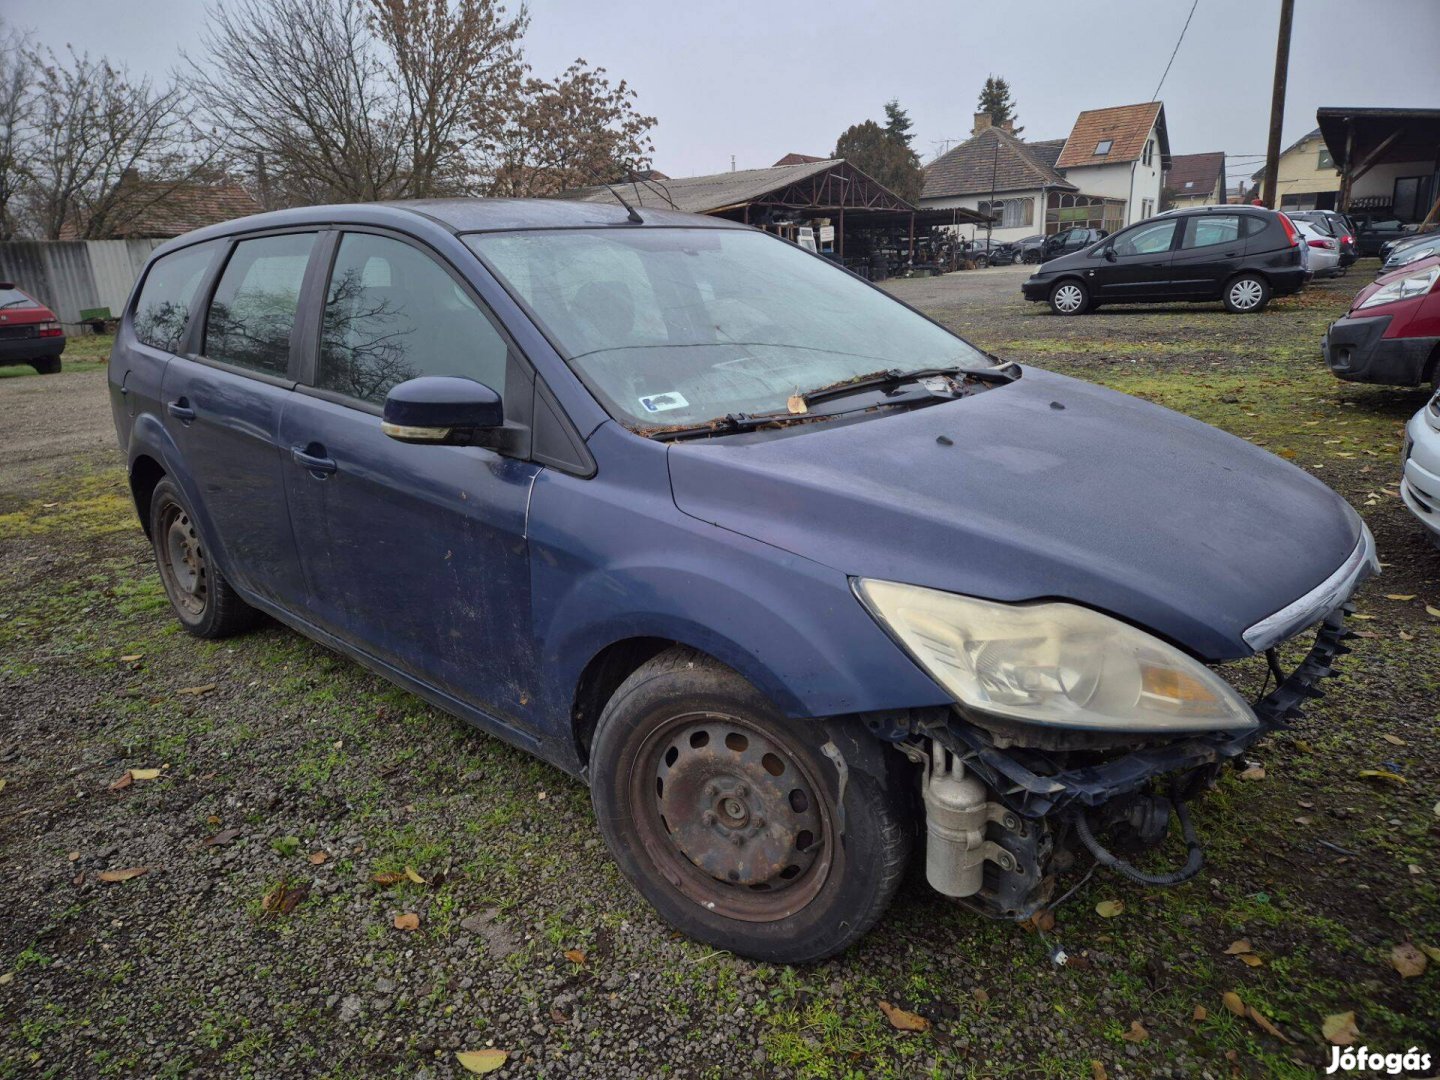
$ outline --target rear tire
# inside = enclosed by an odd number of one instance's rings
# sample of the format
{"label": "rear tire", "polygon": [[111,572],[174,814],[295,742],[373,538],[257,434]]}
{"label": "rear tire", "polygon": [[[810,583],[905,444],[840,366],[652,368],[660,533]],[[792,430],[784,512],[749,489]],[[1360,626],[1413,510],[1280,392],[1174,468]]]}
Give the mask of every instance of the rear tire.
{"label": "rear tire", "polygon": [[35,359],[30,362],[38,374],[44,375],[61,373],[62,367],[62,360],[58,357],[49,357],[51,358]]}
{"label": "rear tire", "polygon": [[150,534],[160,576],[171,604],[183,628],[196,637],[210,639],[229,637],[253,627],[261,614],[243,602],[208,556],[193,514],[185,503],[177,486],[167,477],[156,483],[150,502]]}
{"label": "rear tire", "polygon": [[1052,288],[1049,298],[1049,304],[1053,313],[1063,316],[1073,316],[1082,314],[1089,309],[1091,301],[1089,289],[1081,282],[1074,279],[1067,279],[1059,282]]}
{"label": "rear tire", "polygon": [[[853,739],[836,733],[836,724],[790,720],[739,674],[700,653],[676,647],[642,665],[619,687],[599,718],[591,756],[592,799],[602,835],[626,877],[669,925],[716,948],[770,963],[807,963],[839,953],[864,935],[886,910],[904,874],[912,842],[899,783],[885,782],[888,749],[860,728]],[[843,815],[839,812],[837,768],[819,749],[829,740],[837,741],[847,765]]]}
{"label": "rear tire", "polygon": [[1242,273],[1226,284],[1223,296],[1224,305],[1227,311],[1237,314],[1252,314],[1264,310],[1271,297],[1271,290],[1267,281],[1258,275],[1251,273]]}

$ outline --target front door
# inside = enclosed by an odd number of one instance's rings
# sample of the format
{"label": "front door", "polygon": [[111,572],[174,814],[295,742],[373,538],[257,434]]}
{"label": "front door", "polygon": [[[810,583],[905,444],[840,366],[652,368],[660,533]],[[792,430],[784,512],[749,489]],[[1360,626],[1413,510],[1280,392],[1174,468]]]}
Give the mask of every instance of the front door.
{"label": "front door", "polygon": [[1171,265],[1171,249],[1176,229],[1175,220],[1163,220],[1143,223],[1121,232],[1091,254],[1095,269],[1086,275],[1094,282],[1093,296],[1096,302],[1111,303],[1150,299],[1166,294]]}
{"label": "front door", "polygon": [[325,297],[312,387],[301,386],[288,402],[281,423],[286,490],[310,593],[309,619],[357,648],[509,725],[522,718],[536,696],[526,519],[530,489],[540,467],[486,449],[403,444],[381,433],[380,408],[393,385],[421,375],[464,376],[486,384],[501,394],[508,416],[527,416],[532,385],[524,368],[474,295],[426,250],[394,236],[349,231],[341,235]]}
{"label": "front door", "polygon": [[283,405],[292,395],[291,356],[299,297],[317,233],[298,232],[243,239],[235,244],[209,302],[199,353],[173,358],[165,368],[161,393],[164,424],[179,450],[179,466],[207,542],[218,550],[220,565],[241,591],[286,608],[303,604],[304,587],[285,501],[281,451],[276,442]]}
{"label": "front door", "polygon": [[1223,284],[1238,270],[1245,248],[1244,231],[1240,214],[1198,214],[1185,219],[1181,242],[1173,257],[1171,271],[1174,288],[1187,298],[1219,299]]}

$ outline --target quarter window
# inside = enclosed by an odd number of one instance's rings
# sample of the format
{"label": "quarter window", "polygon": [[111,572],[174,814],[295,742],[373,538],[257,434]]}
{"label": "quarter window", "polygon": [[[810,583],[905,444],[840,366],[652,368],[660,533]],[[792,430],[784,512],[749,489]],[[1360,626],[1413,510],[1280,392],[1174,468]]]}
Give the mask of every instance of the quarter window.
{"label": "quarter window", "polygon": [[190,309],[197,289],[221,242],[213,241],[180,250],[162,257],[151,264],[137,301],[133,321],[133,329],[139,340],[151,347],[171,352],[177,352],[186,332]]}
{"label": "quarter window", "polygon": [[354,233],[343,235],[331,275],[323,321],[317,386],[347,396],[379,405],[394,385],[421,375],[459,376],[475,380],[504,395],[508,347],[506,341],[471,297],[435,260],[407,242],[371,234]]}
{"label": "quarter window", "polygon": [[1240,216],[1227,214],[1190,217],[1186,222],[1185,232],[1181,245],[1182,249],[1200,248],[1234,242],[1241,237]]}
{"label": "quarter window", "polygon": [[289,366],[290,344],[302,284],[314,238],[312,233],[270,236],[237,243],[211,300],[206,327],[205,355],[210,359],[273,375],[286,375]]}

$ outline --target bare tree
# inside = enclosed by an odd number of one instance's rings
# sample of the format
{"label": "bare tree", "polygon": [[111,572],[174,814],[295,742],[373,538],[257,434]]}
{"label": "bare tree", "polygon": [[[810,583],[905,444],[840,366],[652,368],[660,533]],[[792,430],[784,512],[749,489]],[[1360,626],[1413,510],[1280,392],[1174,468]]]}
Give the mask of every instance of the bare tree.
{"label": "bare tree", "polygon": [[523,4],[512,19],[492,0],[461,0],[452,7],[450,0],[371,0],[371,26],[390,54],[389,76],[401,101],[406,130],[407,170],[404,193],[414,198],[453,193],[472,184],[477,165],[493,147],[493,133],[501,129],[518,95],[524,73],[520,42],[529,21]]}
{"label": "bare tree", "polygon": [[612,86],[603,67],[590,68],[584,59],[578,59],[554,82],[526,79],[515,115],[500,134],[498,158],[489,194],[517,197],[543,196],[605,180],[624,179],[630,170],[640,171],[647,167],[653,146],[648,133],[657,121],[635,110],[636,94],[623,79]]}
{"label": "bare tree", "polygon": [[17,233],[18,200],[26,178],[25,144],[28,134],[28,116],[31,106],[24,54],[30,48],[27,37],[9,32],[0,22],[0,241],[13,240]]}
{"label": "bare tree", "polygon": [[244,168],[263,158],[273,201],[283,204],[385,199],[402,195],[407,167],[406,119],[392,93],[366,21],[365,0],[240,0],[209,10],[209,30],[203,39],[206,54],[190,65],[196,73],[186,86],[233,165]]}
{"label": "bare tree", "polygon": [[[70,49],[62,59],[50,51],[25,50],[22,61],[38,73],[28,104],[28,137],[23,137],[16,151],[23,157],[25,199],[39,234],[52,239],[65,234],[84,239],[113,234],[185,181],[198,164],[191,154],[191,130],[181,110],[177,88],[157,89],[148,78],[133,81],[126,70]],[[162,182],[140,183],[142,177],[163,178]]]}

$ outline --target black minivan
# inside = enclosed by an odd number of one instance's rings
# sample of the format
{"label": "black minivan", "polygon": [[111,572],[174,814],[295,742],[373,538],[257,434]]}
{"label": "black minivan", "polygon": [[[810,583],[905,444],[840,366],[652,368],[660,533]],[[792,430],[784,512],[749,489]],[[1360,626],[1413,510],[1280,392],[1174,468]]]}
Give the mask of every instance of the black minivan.
{"label": "black minivan", "polygon": [[1048,301],[1054,314],[1070,316],[1094,310],[1103,304],[1221,300],[1232,313],[1251,313],[1263,310],[1271,296],[1297,292],[1310,277],[1299,232],[1285,214],[1259,207],[1235,205],[1171,211],[1139,222],[1085,249],[1043,264],[1021,287],[1027,301]]}

